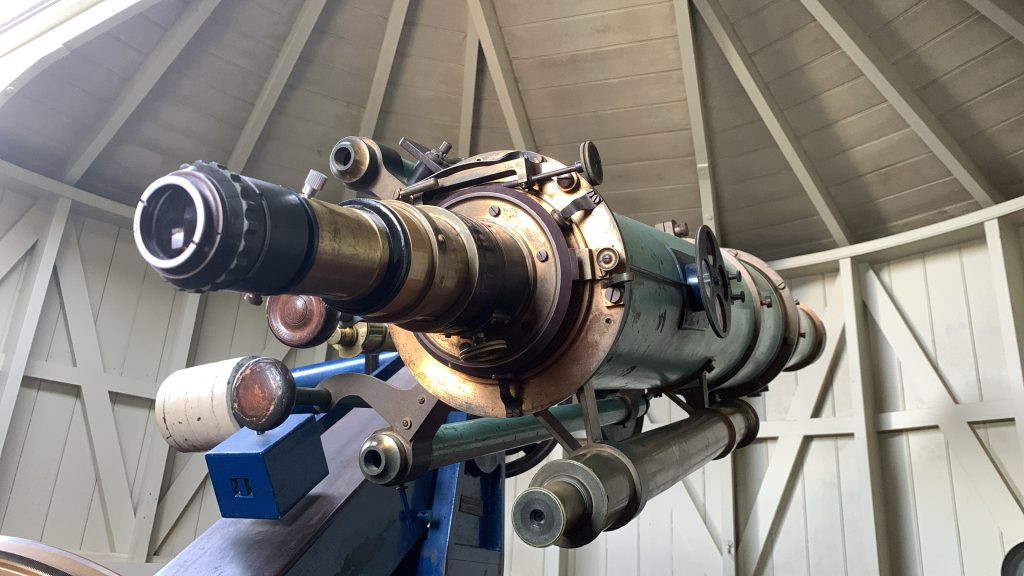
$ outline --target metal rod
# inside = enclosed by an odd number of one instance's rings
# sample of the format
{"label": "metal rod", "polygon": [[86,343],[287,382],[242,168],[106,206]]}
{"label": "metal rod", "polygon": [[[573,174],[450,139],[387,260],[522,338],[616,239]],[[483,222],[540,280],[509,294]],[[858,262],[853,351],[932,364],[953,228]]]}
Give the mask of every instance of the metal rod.
{"label": "metal rod", "polygon": [[749,443],[756,437],[758,425],[757,413],[742,401],[697,411],[688,418],[616,443],[587,445],[567,458],[547,463],[536,472],[530,487],[517,498],[511,513],[513,526],[519,536],[528,544],[539,547],[554,545],[573,548],[592,542],[602,531],[618,528],[636,517],[649,499],[664,491],[707,463]]}
{"label": "metal rod", "polygon": [[[291,371],[297,387],[302,388],[312,388],[318,386],[320,382],[334,375],[346,373],[364,373],[364,361],[363,356],[349,359],[338,359],[296,368]],[[379,364],[385,364],[395,357],[397,353],[381,353],[379,357]]]}
{"label": "metal rod", "polygon": [[[443,425],[434,437],[430,463],[432,469],[473,458],[532,444],[552,438],[550,432],[533,416],[514,418],[484,418],[469,420],[465,422]],[[619,396],[613,396],[597,402],[601,425],[622,424],[634,413],[629,401]],[[580,404],[555,406],[549,410],[564,427],[573,432],[584,429],[584,422]],[[641,404],[640,416],[646,411],[646,403]]]}
{"label": "metal rod", "polygon": [[[553,437],[548,428],[532,415],[512,418],[483,418],[441,425],[430,444],[429,451],[415,449],[391,429],[377,431],[364,442],[360,454],[360,468],[368,480],[382,485],[397,485],[416,477],[428,470],[544,441]],[[598,401],[597,407],[601,423],[605,425],[623,423],[646,413],[647,402],[638,396],[633,399],[617,395]],[[558,406],[549,409],[550,415],[569,431],[580,431],[584,426],[580,404]]]}

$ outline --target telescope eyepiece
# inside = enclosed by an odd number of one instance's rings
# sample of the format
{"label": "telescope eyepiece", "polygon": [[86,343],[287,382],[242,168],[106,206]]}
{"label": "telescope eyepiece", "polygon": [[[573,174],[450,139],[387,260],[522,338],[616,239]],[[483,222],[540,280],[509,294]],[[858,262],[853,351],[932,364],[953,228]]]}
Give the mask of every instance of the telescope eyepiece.
{"label": "telescope eyepiece", "polygon": [[[137,246],[144,259],[167,280],[180,289],[200,292],[229,289],[265,294],[280,293],[290,287],[309,263],[313,226],[306,201],[298,192],[278,185],[242,176],[221,165],[198,161],[156,180],[142,194],[134,219],[134,234]],[[275,237],[273,243],[266,241],[272,233]]]}
{"label": "telescope eyepiece", "polygon": [[221,227],[222,211],[208,180],[201,174],[182,171],[164,177],[154,182],[143,194],[134,221],[135,235],[140,253],[149,264],[160,270],[171,274],[191,260],[203,260],[213,250],[207,240],[217,241]]}

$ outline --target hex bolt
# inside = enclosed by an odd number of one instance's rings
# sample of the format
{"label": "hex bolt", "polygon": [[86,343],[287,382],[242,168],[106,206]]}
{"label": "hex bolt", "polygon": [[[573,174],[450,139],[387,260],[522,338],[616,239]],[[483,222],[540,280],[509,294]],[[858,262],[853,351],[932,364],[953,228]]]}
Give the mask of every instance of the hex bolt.
{"label": "hex bolt", "polygon": [[501,208],[495,205],[491,205],[488,210],[489,215],[493,217],[498,217],[501,213]]}
{"label": "hex bolt", "polygon": [[548,253],[544,250],[539,250],[536,254],[536,258],[541,262],[546,262],[548,259]]}
{"label": "hex bolt", "polygon": [[760,304],[765,307],[767,308],[771,308],[773,304],[772,299],[769,297],[765,297],[760,300]]}
{"label": "hex bolt", "polygon": [[407,417],[402,419],[401,424],[402,428],[406,429],[410,429],[412,426],[412,420]]}

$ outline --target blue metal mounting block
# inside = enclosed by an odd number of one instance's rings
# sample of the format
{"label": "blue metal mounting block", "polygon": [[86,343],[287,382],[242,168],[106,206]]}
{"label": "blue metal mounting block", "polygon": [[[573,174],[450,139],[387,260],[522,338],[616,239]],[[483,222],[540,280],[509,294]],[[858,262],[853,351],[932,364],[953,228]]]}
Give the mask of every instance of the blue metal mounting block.
{"label": "blue metal mounting block", "polygon": [[[279,427],[261,434],[243,428],[206,454],[206,461],[222,518],[280,519],[329,473],[320,435],[348,412],[349,408],[340,406],[324,414],[294,413]],[[322,380],[338,374],[363,372],[363,357],[353,359],[337,360],[296,368],[291,371],[299,387],[316,387]],[[382,379],[390,378],[403,365],[395,353],[381,354],[381,367],[372,375]]]}
{"label": "blue metal mounting block", "polygon": [[328,467],[320,436],[320,429],[313,415],[296,414],[291,416],[278,428],[260,434],[243,428],[206,454],[206,462],[222,517],[237,518],[279,519],[328,474]]}

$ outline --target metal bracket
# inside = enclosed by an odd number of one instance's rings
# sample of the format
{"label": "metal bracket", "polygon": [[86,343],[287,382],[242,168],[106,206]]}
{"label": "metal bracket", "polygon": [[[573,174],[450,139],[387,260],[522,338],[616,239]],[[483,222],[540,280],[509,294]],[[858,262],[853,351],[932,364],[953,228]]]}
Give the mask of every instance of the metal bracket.
{"label": "metal bracket", "polygon": [[516,381],[510,378],[498,377],[498,382],[500,397],[506,408],[506,417],[517,417],[523,415],[522,406],[522,400],[513,393],[512,388],[512,384]]}
{"label": "metal bracket", "polygon": [[444,422],[451,408],[437,399],[406,373],[404,378],[401,374],[386,381],[362,374],[345,374],[334,376],[322,382],[319,386],[331,392],[332,413],[337,407],[371,407],[392,426],[395,433],[411,443],[420,440],[429,441]]}
{"label": "metal bracket", "polygon": [[550,432],[552,436],[562,447],[566,454],[571,454],[576,452],[582,447],[580,443],[572,434],[547,408],[534,414],[540,423]]}
{"label": "metal bracket", "polygon": [[595,209],[603,202],[603,198],[599,195],[596,189],[591,188],[584,193],[573,200],[558,213],[561,220],[569,223],[576,213],[582,212],[587,214]]}
{"label": "metal bracket", "polygon": [[604,438],[597,406],[596,394],[592,382],[588,381],[576,393],[577,400],[581,407],[584,424],[587,437],[586,440],[588,445],[602,442]]}

